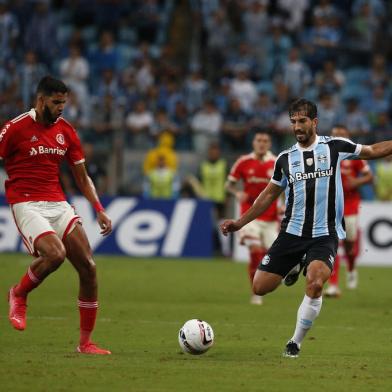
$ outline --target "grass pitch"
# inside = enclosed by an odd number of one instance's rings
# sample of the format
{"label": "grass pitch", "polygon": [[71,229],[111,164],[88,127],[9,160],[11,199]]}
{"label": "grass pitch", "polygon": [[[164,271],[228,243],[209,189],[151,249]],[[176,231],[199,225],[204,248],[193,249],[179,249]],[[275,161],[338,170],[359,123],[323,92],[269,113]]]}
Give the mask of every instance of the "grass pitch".
{"label": "grass pitch", "polygon": [[[265,303],[262,307],[249,305],[249,291],[245,265],[219,260],[202,261],[188,260],[145,260],[109,257],[97,257],[100,287],[100,313],[93,339],[103,347],[112,349],[113,353],[110,357],[85,356],[75,353],[78,338],[77,277],[71,266],[66,263],[29,296],[27,329],[23,333],[13,330],[7,320],[6,294],[9,287],[16,282],[25,271],[31,259],[22,254],[4,255],[0,256],[0,292],[3,296],[0,306],[0,391],[5,392],[29,391],[130,391],[134,392],[197,391],[256,391],[260,392],[305,391],[392,391],[392,343],[391,282],[392,270],[384,268],[360,268],[360,288],[354,292],[345,291],[339,300],[325,299],[320,316],[302,346],[301,356],[297,359],[282,358],[282,351],[287,340],[292,335],[298,306],[303,296],[304,278],[291,288],[282,287],[265,298]],[[202,318],[211,324],[215,333],[215,346],[201,357],[181,353],[177,341],[178,330],[187,319]]]}

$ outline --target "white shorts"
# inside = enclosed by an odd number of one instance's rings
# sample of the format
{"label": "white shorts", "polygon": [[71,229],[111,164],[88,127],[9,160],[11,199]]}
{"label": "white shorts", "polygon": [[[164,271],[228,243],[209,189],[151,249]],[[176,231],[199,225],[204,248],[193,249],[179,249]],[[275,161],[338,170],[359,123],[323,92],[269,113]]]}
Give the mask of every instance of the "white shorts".
{"label": "white shorts", "polygon": [[357,240],[358,234],[358,215],[347,215],[349,216],[344,216],[346,232],[346,239],[347,241],[351,241],[353,242]]}
{"label": "white shorts", "polygon": [[278,223],[275,221],[271,221],[253,220],[243,227],[239,232],[239,239],[241,244],[248,246],[254,245],[263,247],[269,249],[277,237],[278,233]]}
{"label": "white shorts", "polygon": [[24,202],[11,205],[11,209],[13,214],[16,225],[22,237],[23,241],[29,252],[33,255],[38,256],[38,252],[35,248],[36,241],[43,236],[54,233],[62,240],[75,228],[76,223],[80,221],[80,217],[76,213],[69,203],[65,201],[59,202],[37,201],[32,201],[28,202]]}

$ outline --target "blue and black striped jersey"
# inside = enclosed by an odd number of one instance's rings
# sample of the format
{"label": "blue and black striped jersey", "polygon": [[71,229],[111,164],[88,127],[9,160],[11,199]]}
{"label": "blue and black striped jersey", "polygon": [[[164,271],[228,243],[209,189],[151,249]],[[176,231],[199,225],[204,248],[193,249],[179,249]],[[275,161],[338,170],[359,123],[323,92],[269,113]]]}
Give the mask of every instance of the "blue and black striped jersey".
{"label": "blue and black striped jersey", "polygon": [[315,143],[307,148],[302,148],[298,143],[279,154],[275,164],[274,173],[271,181],[278,186],[285,188],[286,206],[285,216],[281,225],[281,230],[294,235],[305,237],[318,237],[336,233],[340,239],[345,238],[345,233],[343,221],[344,199],[340,169],[340,162],[344,159],[356,158],[361,150],[361,145],[344,138],[336,138],[324,136],[317,136]]}

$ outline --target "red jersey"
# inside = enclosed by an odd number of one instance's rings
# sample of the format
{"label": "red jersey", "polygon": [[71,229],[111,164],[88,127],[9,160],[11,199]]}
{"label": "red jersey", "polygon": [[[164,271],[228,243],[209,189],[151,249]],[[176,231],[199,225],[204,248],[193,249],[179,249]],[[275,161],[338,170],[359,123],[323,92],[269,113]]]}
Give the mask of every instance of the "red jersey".
{"label": "red jersey", "polygon": [[5,167],[8,177],[5,183],[7,200],[9,204],[31,201],[62,201],[66,200],[60,184],[60,165],[65,158],[70,165],[78,164],[84,162],[84,156],[79,138],[74,128],[60,116],[53,125],[46,126],[36,121],[36,113],[34,109],[24,113],[5,124],[0,133],[0,158],[4,159]]}
{"label": "red jersey", "polygon": [[357,178],[361,173],[365,173],[370,171],[368,164],[363,160],[343,160],[341,163],[342,182],[344,194],[344,215],[357,215],[359,211],[359,207],[361,198],[358,188],[352,189],[348,189],[348,182],[349,178]]}
{"label": "red jersey", "polygon": [[[267,152],[262,161],[259,160],[254,153],[242,156],[236,161],[231,170],[228,177],[229,181],[236,182],[239,180],[243,180],[243,188],[248,197],[246,201],[241,203],[241,215],[250,208],[258,196],[267,186],[273,174],[276,157],[271,152]],[[256,219],[266,221],[275,221],[277,218],[277,201],[274,201],[268,209]]]}

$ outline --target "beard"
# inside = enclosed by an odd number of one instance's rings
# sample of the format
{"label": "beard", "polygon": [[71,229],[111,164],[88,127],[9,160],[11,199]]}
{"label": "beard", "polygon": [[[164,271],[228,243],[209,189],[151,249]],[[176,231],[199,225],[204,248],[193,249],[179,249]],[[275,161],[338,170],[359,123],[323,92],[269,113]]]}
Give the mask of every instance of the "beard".
{"label": "beard", "polygon": [[51,112],[48,106],[45,105],[43,112],[43,119],[45,123],[52,124],[57,120],[57,116],[54,116]]}

